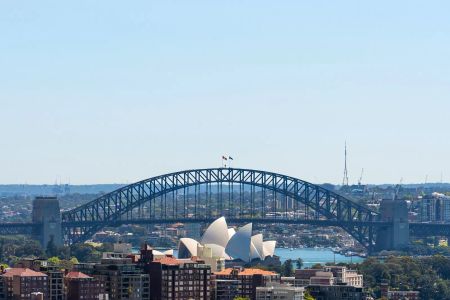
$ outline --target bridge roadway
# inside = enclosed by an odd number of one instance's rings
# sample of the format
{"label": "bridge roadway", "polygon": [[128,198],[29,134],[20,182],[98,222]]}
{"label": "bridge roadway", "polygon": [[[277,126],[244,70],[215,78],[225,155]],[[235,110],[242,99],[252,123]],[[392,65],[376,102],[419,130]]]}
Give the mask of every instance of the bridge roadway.
{"label": "bridge roadway", "polygon": [[[326,220],[316,220],[312,219],[310,220],[275,218],[227,218],[227,222],[234,224],[245,224],[249,223],[258,224],[302,224],[320,226],[326,227],[331,226],[373,226],[377,227],[388,226],[391,224],[387,222],[348,221]],[[90,226],[103,225],[113,227],[130,224],[161,224],[184,223],[204,223],[208,224],[213,222],[217,218],[203,218],[199,219],[187,218],[180,218],[172,219],[145,219],[119,220],[107,221],[106,223],[102,221],[94,221],[72,222],[64,223],[63,226],[75,227],[86,226]]]}
{"label": "bridge roadway", "polygon": [[[337,226],[342,228],[369,251],[387,249],[399,249],[408,243],[409,235],[427,236],[432,235],[450,236],[450,225],[410,223],[408,231],[406,201],[383,200],[380,206],[380,214],[334,191],[306,181],[282,174],[258,170],[230,168],[208,168],[181,171],[153,177],[125,186],[68,211],[60,212],[57,200],[36,199],[33,205],[39,208],[33,216],[39,216],[41,224],[0,224],[0,234],[32,233],[44,246],[50,237],[57,237],[58,242],[68,244],[85,241],[106,226],[116,226],[124,224],[140,224],[186,222],[212,222],[216,217],[224,215],[231,223],[243,222],[293,224],[309,224],[319,226]],[[61,220],[61,224],[51,224],[52,220]]]}
{"label": "bridge roadway", "polygon": [[31,223],[0,223],[0,235],[6,235],[27,234],[31,234],[33,233],[33,229],[37,226],[39,226],[39,224]]}
{"label": "bridge roadway", "polygon": [[[283,219],[285,218],[226,218],[229,223],[244,224],[248,223],[261,224],[301,224],[328,227],[357,226],[373,226],[374,228],[381,227],[390,226],[391,222],[375,221],[370,222],[360,221],[317,220]],[[190,223],[212,223],[216,218],[204,218],[200,219],[186,218],[169,219],[140,219],[122,220],[100,221],[84,221],[62,222],[62,228],[77,228],[81,226],[95,226],[100,225],[113,227],[136,224],[136,225],[155,224]],[[409,229],[410,235],[415,237],[442,236],[450,237],[450,224],[440,223],[431,223],[409,222]],[[32,234],[34,228],[41,225],[29,222],[21,223],[0,223],[0,235]]]}

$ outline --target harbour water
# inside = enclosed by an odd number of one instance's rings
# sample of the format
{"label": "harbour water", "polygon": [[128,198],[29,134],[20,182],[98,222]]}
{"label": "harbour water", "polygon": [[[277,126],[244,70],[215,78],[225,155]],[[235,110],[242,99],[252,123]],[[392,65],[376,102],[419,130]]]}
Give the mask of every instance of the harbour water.
{"label": "harbour water", "polygon": [[358,256],[350,256],[348,257],[344,255],[336,253],[335,255],[331,249],[321,248],[302,248],[296,249],[276,248],[275,254],[280,257],[281,263],[289,259],[295,260],[301,258],[304,263],[303,267],[310,267],[317,263],[323,264],[336,262],[334,263],[352,263],[350,262],[356,263],[361,262],[365,259]]}
{"label": "harbour water", "polygon": [[[346,256],[341,254],[335,253],[330,249],[324,248],[302,248],[296,249],[276,248],[275,254],[280,257],[281,263],[289,259],[295,260],[301,257],[304,263],[302,267],[310,267],[317,263],[323,264],[330,263],[358,263],[363,261],[365,259],[358,256]],[[175,250],[173,255],[177,256],[179,251]]]}

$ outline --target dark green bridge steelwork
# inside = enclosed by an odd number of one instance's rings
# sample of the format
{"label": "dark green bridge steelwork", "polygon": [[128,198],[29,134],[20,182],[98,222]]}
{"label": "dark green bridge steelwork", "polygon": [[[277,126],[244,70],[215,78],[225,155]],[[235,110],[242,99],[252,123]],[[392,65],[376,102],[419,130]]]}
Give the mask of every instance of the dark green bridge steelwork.
{"label": "dark green bridge steelwork", "polygon": [[[61,214],[61,225],[65,244],[84,241],[106,226],[119,226],[125,224],[139,224],[189,222],[210,222],[220,216],[224,216],[232,223],[248,222],[286,224],[307,224],[321,226],[337,226],[343,228],[371,253],[375,249],[376,245],[393,226],[397,226],[394,219],[385,218],[377,213],[334,192],[317,185],[292,177],[271,172],[247,169],[225,168],[212,168],[182,171],[154,177],[125,186],[85,204]],[[405,228],[415,235],[446,232],[443,228],[450,228],[450,225],[434,226],[428,224],[406,223],[409,228]],[[41,224],[0,224],[0,234],[30,233]]]}
{"label": "dark green bridge steelwork", "polygon": [[[188,219],[200,221],[207,220],[223,215],[229,219],[246,220],[261,222],[267,219],[300,222],[304,219],[323,220],[335,220],[337,225],[349,232],[356,240],[369,249],[373,246],[373,226],[368,225],[375,220],[376,213],[331,191],[310,183],[289,176],[257,170],[222,168],[214,168],[183,171],[150,178],[124,187],[62,214],[62,220],[65,230],[64,235],[69,242],[79,241],[89,237],[110,222],[130,223],[143,218],[156,222],[160,220],[177,222],[181,219]],[[249,186],[248,199],[244,200],[245,186]],[[215,194],[217,199],[213,202],[208,194]],[[262,194],[259,202],[255,196],[256,192]],[[272,193],[272,201],[268,200],[267,193]],[[189,197],[194,189],[193,197]],[[177,195],[181,192],[182,196]]]}

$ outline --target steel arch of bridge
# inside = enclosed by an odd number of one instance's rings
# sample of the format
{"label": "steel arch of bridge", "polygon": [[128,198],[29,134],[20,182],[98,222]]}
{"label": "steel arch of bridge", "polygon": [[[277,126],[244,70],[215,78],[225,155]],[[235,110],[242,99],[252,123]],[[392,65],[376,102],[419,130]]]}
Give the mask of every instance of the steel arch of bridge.
{"label": "steel arch of bridge", "polygon": [[[62,219],[65,239],[69,243],[86,239],[102,228],[110,224],[136,223],[140,220],[132,216],[133,210],[157,198],[179,190],[206,184],[231,184],[247,185],[269,190],[290,198],[315,211],[314,218],[318,220],[328,220],[332,224],[342,227],[371,252],[374,244],[373,225],[376,216],[375,212],[323,187],[292,177],[271,172],[247,169],[225,168],[211,168],[182,171],[154,177],[132,184],[128,185],[69,211],[63,212]],[[250,210],[244,215],[238,211],[234,219],[239,220],[270,221],[284,223],[295,223],[297,216],[290,214],[285,203],[285,213],[277,218],[267,217],[262,204],[263,211],[258,214],[254,203],[250,203]],[[202,221],[210,219],[214,216],[208,215],[198,215],[196,206],[195,213],[183,216],[187,219]],[[153,218],[166,222],[171,220],[175,222],[181,219],[168,212],[163,215],[161,210],[161,215]]]}

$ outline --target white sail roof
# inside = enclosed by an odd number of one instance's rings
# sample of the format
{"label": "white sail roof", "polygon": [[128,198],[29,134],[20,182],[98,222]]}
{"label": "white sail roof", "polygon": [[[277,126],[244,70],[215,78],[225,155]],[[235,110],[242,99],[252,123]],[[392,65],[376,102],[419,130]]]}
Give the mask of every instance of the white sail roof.
{"label": "white sail roof", "polygon": [[210,225],[206,230],[202,238],[201,243],[202,245],[211,244],[215,244],[223,247],[224,248],[226,247],[229,239],[227,223],[224,217],[221,217],[210,224]]}
{"label": "white sail roof", "polygon": [[226,253],[234,259],[240,259],[243,261],[249,262],[251,259],[251,255],[250,251],[252,242],[251,244],[252,222],[244,226],[239,228],[236,233],[229,241],[226,247]]}
{"label": "white sail roof", "polygon": [[214,257],[218,257],[225,258],[226,256],[225,249],[226,248],[219,245],[213,244],[207,244],[203,245],[211,249],[212,251],[212,256]]}
{"label": "white sail roof", "polygon": [[213,257],[219,257],[227,259],[240,259],[246,262],[256,259],[264,260],[268,256],[273,256],[275,251],[276,241],[268,241],[264,242],[262,234],[257,234],[252,237],[252,224],[250,223],[237,229],[237,231],[233,228],[228,228],[225,218],[221,217],[213,222],[206,230],[202,238],[200,243],[193,239],[189,238],[180,238],[178,258],[190,258],[197,255],[198,245],[207,247],[211,249]]}
{"label": "white sail roof", "polygon": [[164,255],[169,255],[173,256],[174,252],[173,249],[170,249],[163,252]]}
{"label": "white sail roof", "polygon": [[258,234],[253,236],[252,236],[251,240],[252,244],[251,251],[251,258],[253,259],[258,258],[262,260],[264,260],[265,255],[264,254],[263,242],[263,238],[262,234]]}
{"label": "white sail roof", "polygon": [[264,257],[270,256],[273,256],[275,253],[276,241],[265,241],[264,243],[263,241]]}
{"label": "white sail roof", "polygon": [[233,228],[228,228],[228,238],[231,239],[234,235],[236,232],[237,231]]}
{"label": "white sail roof", "polygon": [[196,240],[189,238],[181,238],[179,243],[178,258],[190,258],[193,256],[197,256],[197,245],[199,244]]}

